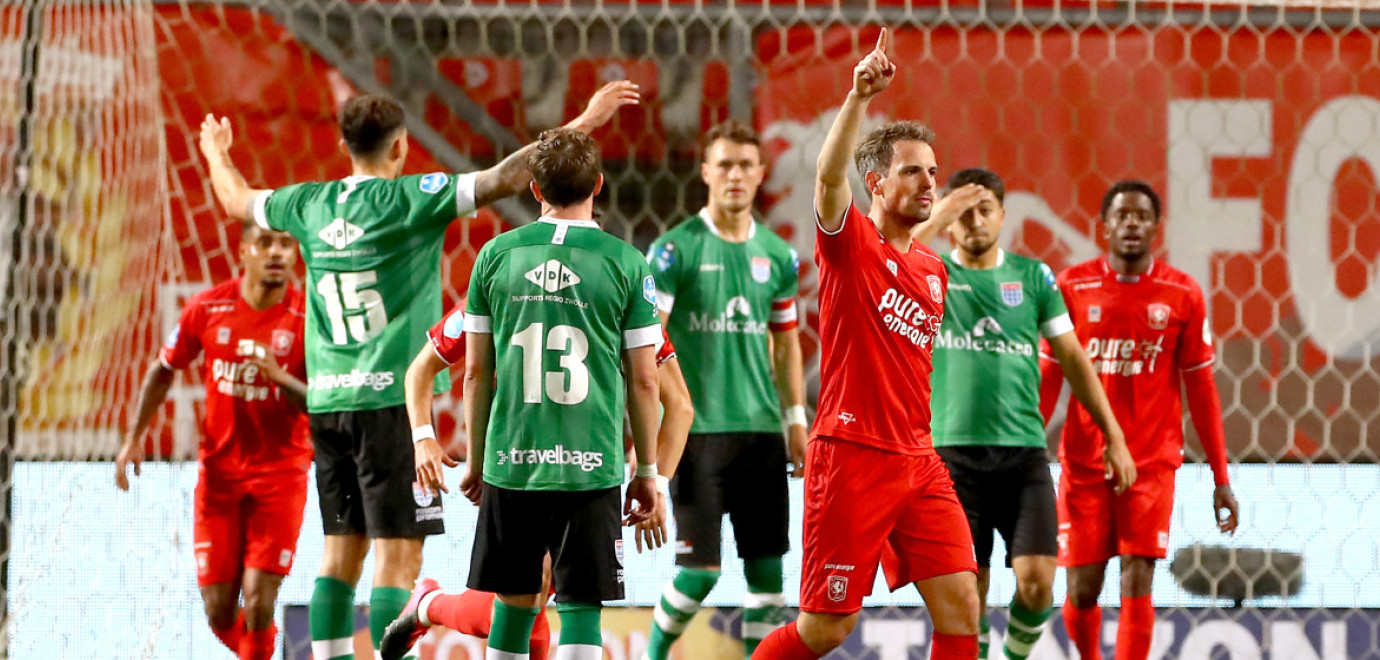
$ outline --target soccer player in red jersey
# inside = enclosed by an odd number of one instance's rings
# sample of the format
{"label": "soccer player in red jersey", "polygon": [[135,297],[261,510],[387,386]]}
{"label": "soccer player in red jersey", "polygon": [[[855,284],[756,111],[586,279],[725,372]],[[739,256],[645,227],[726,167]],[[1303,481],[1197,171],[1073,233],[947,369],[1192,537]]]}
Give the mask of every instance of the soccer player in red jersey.
{"label": "soccer player in red jersey", "polygon": [[853,155],[872,200],[867,216],[853,204],[847,175],[848,161],[870,100],[889,85],[897,69],[887,56],[888,32],[883,28],[874,50],[854,68],[853,87],[831,127],[819,158],[815,194],[821,337],[821,392],[806,463],[801,612],[798,621],[773,632],[756,650],[757,660],[815,659],[840,646],[856,625],[863,598],[870,593],[879,559],[892,589],[915,582],[933,619],[932,659],[977,658],[979,606],[974,575],[977,569],[969,526],[945,467],[929,437],[931,355],[943,314],[947,275],[940,257],[910,237],[916,225],[928,220],[937,190],[933,132],[917,122],[889,122],[866,136]]}
{"label": "soccer player in red jersey", "polygon": [[121,490],[129,490],[126,468],[132,462],[137,477],[144,455],[143,437],[151,420],[162,406],[177,370],[185,368],[204,352],[202,375],[206,389],[204,430],[198,458],[200,465],[194,500],[194,544],[200,586],[210,627],[221,641],[242,659],[266,660],[272,656],[276,634],[274,606],[281,581],[291,568],[302,520],[312,450],[304,404],[306,394],[303,342],[304,296],[287,280],[297,259],[297,243],[288,233],[271,231],[246,222],[238,251],[243,275],[202,292],[191,299],[144,379],[134,426],[126,436],[116,461],[116,483]]}
{"label": "soccer player in red jersey", "polygon": [[[448,492],[444,482],[443,467],[454,467],[458,463],[447,455],[435,437],[431,414],[432,390],[431,384],[437,373],[465,359],[466,342],[463,327],[463,304],[449,313],[427,333],[430,348],[423,348],[407,371],[406,388],[410,416],[416,437],[417,481],[426,488]],[[380,657],[385,660],[403,657],[432,625],[440,625],[465,634],[487,639],[492,628],[495,593],[468,589],[455,593],[444,593],[435,579],[425,578],[420,580],[402,614],[387,629],[380,643]],[[636,524],[635,540],[639,551],[659,547],[665,543],[669,485],[686,444],[694,415],[690,397],[674,348],[663,328],[663,342],[655,358],[659,369],[660,399],[664,412],[658,434],[657,462],[661,473],[657,476],[658,505],[651,518]],[[545,613],[536,618],[529,642],[531,660],[545,660],[549,651],[550,631]],[[544,569],[544,591],[550,592],[550,560],[549,556]]]}
{"label": "soccer player in red jersey", "polygon": [[[1107,190],[1100,211],[1109,247],[1108,255],[1071,267],[1057,278],[1078,336],[1097,370],[1136,464],[1137,478],[1130,490],[1118,494],[1104,476],[1103,437],[1085,407],[1071,401],[1059,453],[1062,469],[1058,494],[1059,563],[1067,568],[1068,594],[1063,613],[1067,630],[1084,660],[1101,658],[1102,616],[1097,604],[1109,559],[1120,555],[1122,604],[1115,655],[1118,660],[1143,660],[1149,653],[1155,618],[1151,595],[1154,561],[1167,555],[1175,471],[1181,465],[1183,444],[1180,382],[1187,391],[1189,409],[1215,478],[1214,516],[1222,533],[1232,533],[1238,525],[1238,506],[1229,483],[1221,406],[1213,375],[1214,351],[1204,297],[1198,285],[1187,275],[1152,257],[1150,247],[1160,227],[1161,202],[1154,190],[1142,181],[1121,181]],[[1042,354],[1044,392],[1041,405],[1047,419],[1063,379],[1058,363]]]}

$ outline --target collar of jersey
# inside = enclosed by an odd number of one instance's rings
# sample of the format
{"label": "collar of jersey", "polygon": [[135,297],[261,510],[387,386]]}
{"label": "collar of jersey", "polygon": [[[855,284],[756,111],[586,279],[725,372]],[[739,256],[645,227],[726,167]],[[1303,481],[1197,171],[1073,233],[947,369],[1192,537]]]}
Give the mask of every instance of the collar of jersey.
{"label": "collar of jersey", "polygon": [[341,180],[344,182],[349,183],[356,183],[377,178],[376,176],[370,175],[350,175]]}
{"label": "collar of jersey", "polygon": [[1143,275],[1122,275],[1111,268],[1108,258],[1103,256],[1101,263],[1105,273],[1112,275],[1117,282],[1124,283],[1134,283],[1139,282],[1141,278],[1151,276],[1154,272],[1158,260],[1152,257],[1151,263]]}
{"label": "collar of jersey", "polygon": [[993,270],[1004,265],[1005,259],[1005,251],[998,247],[998,255],[996,264],[993,267],[985,269],[970,268],[963,265],[959,258],[959,253],[957,248],[952,250],[950,255],[952,260],[958,265],[963,268],[973,270]]}
{"label": "collar of jersey", "polygon": [[[716,225],[708,215],[707,208],[702,208],[697,214],[704,222],[710,231],[718,238],[723,239]],[[755,236],[757,223],[755,221],[750,224],[748,235],[749,241]]]}
{"label": "collar of jersey", "polygon": [[539,220],[539,222],[557,225],[565,225],[569,226],[593,228],[598,229],[599,227],[598,223],[592,220],[565,219],[542,216]]}

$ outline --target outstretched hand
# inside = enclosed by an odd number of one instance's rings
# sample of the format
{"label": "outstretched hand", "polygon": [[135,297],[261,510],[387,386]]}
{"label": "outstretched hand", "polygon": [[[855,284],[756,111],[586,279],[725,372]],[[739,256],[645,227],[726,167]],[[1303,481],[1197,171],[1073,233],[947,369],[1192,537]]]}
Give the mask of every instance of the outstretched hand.
{"label": "outstretched hand", "polygon": [[889,58],[887,51],[889,44],[889,32],[888,28],[882,28],[875,46],[871,52],[861,60],[854,70],[853,83],[853,91],[858,98],[866,99],[871,97],[885,89],[895,76],[896,68]]}
{"label": "outstretched hand", "polygon": [[228,151],[233,142],[233,132],[228,118],[222,117],[218,119],[213,114],[207,114],[200,127],[200,148],[204,156],[209,158],[217,154],[222,154]]}
{"label": "outstretched hand", "polygon": [[144,459],[144,446],[140,439],[131,433],[126,439],[121,448],[115,462],[115,479],[117,487],[123,491],[128,491],[130,487],[127,471],[128,466],[132,463],[134,476],[140,476],[142,463]]}
{"label": "outstretched hand", "polygon": [[609,82],[598,90],[591,98],[582,114],[570,123],[567,127],[586,132],[590,132],[606,124],[623,106],[640,104],[640,90],[638,85],[627,80]]}

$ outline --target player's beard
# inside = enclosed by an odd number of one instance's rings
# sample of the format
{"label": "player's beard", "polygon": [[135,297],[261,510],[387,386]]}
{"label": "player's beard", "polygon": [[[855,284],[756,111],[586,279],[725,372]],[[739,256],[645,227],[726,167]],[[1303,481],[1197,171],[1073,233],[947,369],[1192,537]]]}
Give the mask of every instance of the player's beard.
{"label": "player's beard", "polygon": [[983,256],[996,246],[996,239],[971,239],[962,242],[962,249],[974,258]]}

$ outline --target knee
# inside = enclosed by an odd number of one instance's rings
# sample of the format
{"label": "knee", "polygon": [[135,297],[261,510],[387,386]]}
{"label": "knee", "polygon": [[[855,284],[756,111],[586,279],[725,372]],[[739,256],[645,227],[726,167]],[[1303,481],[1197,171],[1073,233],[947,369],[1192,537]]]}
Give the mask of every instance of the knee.
{"label": "knee", "polygon": [[235,601],[231,598],[211,595],[203,595],[204,605],[209,626],[214,630],[225,630],[231,628],[235,625],[237,614]]}
{"label": "knee", "polygon": [[368,538],[361,536],[327,536],[321,568],[321,576],[334,578],[351,585],[358,582],[369,547]]}
{"label": "knee", "polygon": [[259,630],[271,626],[274,616],[275,597],[261,589],[249,589],[244,592],[244,616],[247,630]]}
{"label": "knee", "polygon": [[1032,611],[1040,611],[1051,607],[1053,599],[1052,586],[1049,582],[1041,580],[1027,580],[1019,583],[1017,587],[1017,597],[1023,606]]}
{"label": "knee", "polygon": [[1153,561],[1139,557],[1123,562],[1123,567],[1121,579],[1121,588],[1123,596],[1137,597],[1151,594],[1153,579]]}
{"label": "knee", "polygon": [[803,643],[816,653],[823,655],[842,645],[856,625],[857,615],[844,617],[803,613],[797,622],[797,630]]}
{"label": "knee", "polygon": [[1067,599],[1072,606],[1081,609],[1096,606],[1100,593],[1100,585],[1092,581],[1077,577],[1071,572],[1068,579]]}
{"label": "knee", "polygon": [[975,583],[966,581],[963,585],[941,594],[933,605],[927,604],[931,609],[935,631],[939,633],[953,635],[975,635],[979,633],[979,621],[982,608],[977,593]]}

